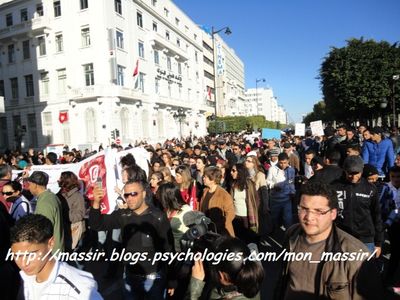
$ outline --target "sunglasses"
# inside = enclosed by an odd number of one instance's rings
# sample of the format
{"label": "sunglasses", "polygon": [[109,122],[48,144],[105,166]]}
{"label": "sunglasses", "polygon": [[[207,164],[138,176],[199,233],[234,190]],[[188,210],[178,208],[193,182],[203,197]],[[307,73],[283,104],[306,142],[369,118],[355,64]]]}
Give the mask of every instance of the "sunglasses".
{"label": "sunglasses", "polygon": [[124,195],[124,198],[128,198],[129,196],[134,197],[136,197],[138,194],[138,192],[129,192],[131,193],[126,193],[122,194]]}
{"label": "sunglasses", "polygon": [[236,173],[238,171],[234,169],[231,170],[232,173]]}
{"label": "sunglasses", "polygon": [[11,191],[7,192],[2,192],[2,195],[11,196],[14,192],[15,191]]}

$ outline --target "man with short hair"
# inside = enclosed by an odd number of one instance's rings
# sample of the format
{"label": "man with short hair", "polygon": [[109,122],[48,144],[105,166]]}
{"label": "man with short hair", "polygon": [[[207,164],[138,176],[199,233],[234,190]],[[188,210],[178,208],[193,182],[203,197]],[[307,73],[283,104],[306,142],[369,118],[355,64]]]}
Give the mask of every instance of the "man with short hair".
{"label": "man with short hair", "polygon": [[28,190],[37,198],[36,205],[35,214],[40,214],[48,218],[51,222],[54,228],[54,242],[53,253],[64,250],[64,228],[63,221],[62,208],[61,203],[57,196],[46,188],[49,180],[49,176],[45,172],[39,171],[35,171],[26,179],[29,183]]}
{"label": "man with short hair", "polygon": [[21,269],[20,274],[24,282],[23,289],[25,300],[48,299],[68,299],[91,300],[103,299],[97,290],[97,284],[92,274],[77,269],[71,266],[67,263],[56,259],[50,254],[55,244],[55,239],[53,233],[53,227],[51,221],[44,216],[31,214],[21,218],[11,230],[11,256],[19,268]]}
{"label": "man with short hair", "polygon": [[46,165],[56,165],[57,163],[57,154],[53,152],[49,152],[46,157],[45,162]]}
{"label": "man with short hair", "polygon": [[103,190],[99,187],[95,187],[93,205],[90,210],[89,219],[89,224],[92,230],[98,231],[116,229],[121,229],[122,235],[122,245],[125,250],[133,255],[137,253],[146,253],[147,257],[134,262],[130,260],[124,261],[125,265],[125,299],[165,299],[167,286],[169,288],[168,293],[172,296],[174,287],[167,277],[168,266],[167,263],[160,260],[153,261],[155,254],[160,253],[173,252],[173,238],[170,223],[165,214],[155,207],[148,206],[145,202],[147,183],[139,180],[131,180],[125,184],[123,192],[124,199],[126,200],[127,208],[115,210],[111,215],[102,215],[100,212],[100,203],[103,197]]}
{"label": "man with short hair", "polygon": [[[281,280],[276,299],[292,300],[297,299],[307,300],[316,299],[378,299],[382,297],[382,291],[378,274],[372,262],[368,260],[369,256],[368,249],[358,240],[335,226],[334,222],[337,216],[338,205],[335,191],[327,185],[320,182],[311,182],[302,186],[300,201],[298,208],[299,224],[294,225],[287,231],[284,246],[286,251],[292,253],[311,253],[311,259],[285,261]],[[350,253],[363,255],[354,260],[329,258],[329,255],[343,256]]]}
{"label": "man with short hair", "polygon": [[339,208],[339,216],[337,220],[338,226],[363,242],[367,246],[371,253],[376,251],[376,257],[380,256],[383,239],[383,227],[381,217],[381,213],[378,194],[376,187],[365,179],[362,175],[364,163],[360,156],[350,156],[345,159],[343,166],[344,172],[344,176],[332,184],[337,193]]}

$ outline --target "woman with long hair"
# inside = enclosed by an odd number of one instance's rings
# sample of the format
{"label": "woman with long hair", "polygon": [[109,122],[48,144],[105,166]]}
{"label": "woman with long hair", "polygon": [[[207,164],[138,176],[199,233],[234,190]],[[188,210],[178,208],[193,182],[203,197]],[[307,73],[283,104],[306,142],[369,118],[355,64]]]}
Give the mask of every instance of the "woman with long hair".
{"label": "woman with long hair", "polygon": [[85,230],[84,219],[86,211],[84,198],[80,191],[80,183],[77,176],[73,172],[67,171],[62,172],[58,182],[61,189],[59,193],[61,199],[65,199],[68,205],[68,213],[69,221],[71,225],[71,237],[72,239],[70,243],[69,248],[71,250],[75,249],[82,236],[82,235]]}
{"label": "woman with long hair", "polygon": [[176,168],[176,174],[175,178],[176,182],[179,187],[183,199],[184,199],[185,203],[189,205],[193,210],[197,210],[198,206],[197,190],[196,183],[196,182],[191,176],[190,170],[188,166],[184,165],[181,165]]}
{"label": "woman with long hair", "polygon": [[153,173],[152,174],[150,178],[150,187],[152,191],[153,194],[156,194],[159,187],[164,181],[164,176],[162,172],[158,171]]}
{"label": "woman with long hair", "polygon": [[165,183],[166,182],[170,182],[173,183],[175,179],[174,178],[171,173],[171,172],[170,168],[163,166],[165,167],[160,167],[159,171],[163,174],[164,178]]}
{"label": "woman with long hair", "polygon": [[[240,300],[247,299],[260,300],[259,292],[264,278],[264,271],[263,267],[260,263],[251,258],[251,254],[250,250],[244,242],[236,238],[228,237],[223,237],[216,241],[217,246],[214,253],[227,253],[236,259],[226,259],[213,263],[210,269],[211,281],[213,288],[210,294],[206,295],[208,299],[225,299]],[[192,270],[192,276],[189,287],[190,293],[190,299],[200,299],[205,285],[204,281],[205,277],[205,272],[202,260],[196,260]]]}
{"label": "woman with long hair", "polygon": [[233,221],[233,226],[236,234],[239,238],[248,243],[253,242],[256,236],[254,233],[258,233],[258,214],[259,200],[255,185],[252,180],[248,176],[248,172],[243,164],[239,163],[234,165],[231,170],[232,184],[230,191],[233,199],[235,210],[235,218]]}
{"label": "woman with long hair", "polygon": [[11,207],[9,212],[12,218],[16,221],[22,217],[28,214],[33,212],[31,205],[28,199],[25,198],[22,194],[22,185],[17,181],[7,181],[3,186],[1,192],[6,202],[12,203]]}

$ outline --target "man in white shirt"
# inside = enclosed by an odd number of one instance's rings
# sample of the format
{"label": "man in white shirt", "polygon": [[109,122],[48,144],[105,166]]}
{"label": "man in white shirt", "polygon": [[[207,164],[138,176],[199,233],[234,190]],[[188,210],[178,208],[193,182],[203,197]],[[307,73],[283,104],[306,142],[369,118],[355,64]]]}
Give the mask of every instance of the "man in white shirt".
{"label": "man in white shirt", "polygon": [[25,300],[64,299],[94,300],[103,299],[97,290],[97,284],[90,273],[79,270],[71,266],[64,262],[56,260],[51,253],[54,245],[53,226],[51,222],[45,216],[32,214],[19,219],[11,230],[11,252],[7,255],[7,259],[12,258],[21,270],[20,274],[23,280]]}

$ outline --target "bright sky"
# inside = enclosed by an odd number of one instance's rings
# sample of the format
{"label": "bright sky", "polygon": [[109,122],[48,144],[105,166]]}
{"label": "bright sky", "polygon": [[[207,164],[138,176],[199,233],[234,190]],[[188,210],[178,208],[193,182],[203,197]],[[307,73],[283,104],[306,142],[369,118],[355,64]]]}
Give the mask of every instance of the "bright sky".
{"label": "bright sky", "polygon": [[313,105],[322,99],[320,83],[317,78],[321,63],[332,47],[341,47],[345,45],[347,39],[364,37],[364,39],[384,40],[393,43],[400,40],[400,0],[245,0],[173,0],[175,4],[195,22],[209,27],[214,26],[217,30],[228,25],[232,29],[232,34],[228,36],[221,35],[228,45],[233,48],[245,65],[245,76],[246,88],[254,88],[256,79],[265,78],[266,82],[257,85],[272,87],[280,105],[284,106],[291,122],[300,122],[303,114],[312,111]]}

